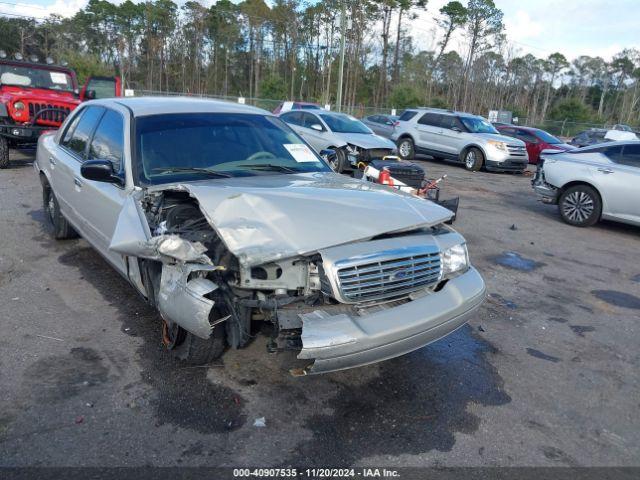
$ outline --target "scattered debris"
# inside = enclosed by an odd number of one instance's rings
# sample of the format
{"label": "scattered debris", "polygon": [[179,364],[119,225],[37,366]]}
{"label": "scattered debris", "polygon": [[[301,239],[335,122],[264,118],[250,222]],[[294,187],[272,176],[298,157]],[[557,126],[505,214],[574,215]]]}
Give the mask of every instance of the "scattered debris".
{"label": "scattered debris", "polygon": [[84,416],[77,416],[75,420],[75,423],[78,424],[82,424],[84,421]]}
{"label": "scattered debris", "polygon": [[94,404],[90,402],[86,402],[88,403],[85,403],[85,406],[89,408],[93,408]]}
{"label": "scattered debris", "polygon": [[593,332],[597,329],[591,326],[571,325],[570,324],[570,329],[579,336],[581,337],[585,337],[585,333]]}
{"label": "scattered debris", "polygon": [[49,339],[58,341],[62,342],[65,340],[58,338],[44,335],[36,334],[37,337]]}
{"label": "scattered debris", "polygon": [[259,417],[254,420],[253,426],[261,428],[266,427],[266,422],[265,417]]}
{"label": "scattered debris", "polygon": [[518,230],[517,226],[514,224],[512,224],[510,228],[509,226],[510,230],[514,231]]}
{"label": "scattered debris", "polygon": [[481,326],[483,325],[479,325],[478,328],[479,331],[481,332],[485,332],[485,329]]}

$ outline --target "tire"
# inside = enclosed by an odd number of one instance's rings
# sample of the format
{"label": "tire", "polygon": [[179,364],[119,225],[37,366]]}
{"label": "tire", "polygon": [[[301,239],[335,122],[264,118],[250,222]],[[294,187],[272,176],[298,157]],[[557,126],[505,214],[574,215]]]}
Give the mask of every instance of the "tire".
{"label": "tire", "polygon": [[0,169],[4,169],[8,167],[9,163],[9,151],[8,140],[4,137],[0,135]]}
{"label": "tire", "polygon": [[343,148],[334,149],[336,153],[334,161],[330,163],[335,172],[342,174],[347,170],[347,156]]}
{"label": "tire", "polygon": [[482,167],[484,163],[484,156],[481,150],[475,147],[470,147],[465,153],[463,158],[464,164],[466,169],[470,171],[479,171]]}
{"label": "tire", "polygon": [[[207,364],[221,356],[224,352],[226,345],[226,340],[225,325],[221,324],[217,325],[208,339],[202,339],[174,324],[172,327],[168,327],[167,323],[163,321],[163,342],[170,351],[174,357],[189,365],[202,365]],[[218,317],[217,311],[213,309],[212,316]]]}
{"label": "tire", "polygon": [[415,154],[415,146],[413,141],[410,137],[401,138],[397,143],[398,154],[402,160],[410,160],[414,158]]}
{"label": "tire", "polygon": [[579,227],[588,227],[593,225],[599,221],[602,209],[602,203],[599,195],[597,191],[588,185],[575,185],[565,190],[560,197],[558,204],[559,212],[562,219],[568,224]]}
{"label": "tire", "polygon": [[54,193],[50,186],[45,180],[42,185],[43,191],[43,207],[46,215],[53,227],[53,235],[55,239],[60,240],[70,239],[79,237],[77,233],[62,214],[60,211],[59,205]]}

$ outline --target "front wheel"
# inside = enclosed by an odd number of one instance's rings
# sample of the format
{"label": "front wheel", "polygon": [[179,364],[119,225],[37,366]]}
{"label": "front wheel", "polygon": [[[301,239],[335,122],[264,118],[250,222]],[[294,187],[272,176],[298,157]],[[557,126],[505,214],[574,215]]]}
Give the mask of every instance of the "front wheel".
{"label": "front wheel", "polygon": [[0,169],[8,168],[9,163],[9,151],[8,140],[4,137],[0,135]]}
{"label": "front wheel", "polygon": [[335,149],[335,156],[329,162],[334,171],[341,174],[347,170],[347,155],[343,147]]}
{"label": "front wheel", "polygon": [[482,167],[484,163],[484,156],[482,152],[478,148],[472,147],[465,153],[464,160],[465,168],[470,171],[479,171]]}
{"label": "front wheel", "polygon": [[[177,358],[190,365],[204,365],[218,358],[224,353],[226,342],[225,328],[224,324],[220,324],[214,327],[213,331],[208,339],[204,339],[196,336],[174,323],[170,325],[165,321],[163,321],[162,335],[163,343],[168,350]],[[216,315],[212,311],[212,316]]]}
{"label": "front wheel", "polygon": [[76,232],[66,219],[61,213],[57,199],[50,185],[45,181],[43,181],[43,208],[47,217],[53,226],[53,235],[55,239],[60,240],[76,238],[78,235]]}
{"label": "front wheel", "polygon": [[410,138],[403,138],[399,140],[397,145],[398,149],[398,153],[401,159],[406,160],[410,160],[414,158],[415,150],[415,146],[413,140]]}
{"label": "front wheel", "polygon": [[567,223],[574,226],[583,227],[593,226],[600,218],[602,206],[600,198],[598,194],[592,187],[585,185],[576,185],[565,190],[560,197],[558,204],[560,214],[562,219]]}

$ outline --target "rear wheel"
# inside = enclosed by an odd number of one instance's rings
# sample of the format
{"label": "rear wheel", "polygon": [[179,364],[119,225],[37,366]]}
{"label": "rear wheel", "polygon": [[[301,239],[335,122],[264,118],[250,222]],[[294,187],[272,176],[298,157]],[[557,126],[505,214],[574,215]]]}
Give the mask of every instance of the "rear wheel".
{"label": "rear wheel", "polygon": [[576,185],[564,191],[559,200],[558,205],[561,217],[567,223],[574,226],[583,227],[593,226],[600,218],[602,206],[600,198],[597,192],[591,187],[587,185]]}
{"label": "rear wheel", "polygon": [[44,180],[42,185],[43,191],[43,207],[46,215],[53,227],[53,235],[55,239],[61,240],[75,238],[79,235],[76,232],[66,219],[61,213],[57,199],[49,184]]}
{"label": "rear wheel", "polygon": [[[190,365],[201,365],[206,364],[220,357],[223,353],[226,345],[225,334],[225,323],[215,326],[209,338],[205,339],[196,336],[174,323],[170,325],[165,321],[163,321],[162,337],[163,343],[173,356],[181,360]],[[220,317],[217,311],[213,310],[211,314],[212,320]]]}
{"label": "rear wheel", "polygon": [[4,137],[0,135],[0,169],[8,168],[9,163],[9,151],[8,140]]}
{"label": "rear wheel", "polygon": [[479,171],[482,167],[484,163],[484,156],[482,152],[478,148],[472,147],[466,151],[464,159],[465,168],[470,171]]}
{"label": "rear wheel", "polygon": [[410,138],[403,138],[398,141],[397,145],[398,149],[398,153],[401,159],[405,160],[409,160],[414,158],[415,152],[415,146],[413,140]]}

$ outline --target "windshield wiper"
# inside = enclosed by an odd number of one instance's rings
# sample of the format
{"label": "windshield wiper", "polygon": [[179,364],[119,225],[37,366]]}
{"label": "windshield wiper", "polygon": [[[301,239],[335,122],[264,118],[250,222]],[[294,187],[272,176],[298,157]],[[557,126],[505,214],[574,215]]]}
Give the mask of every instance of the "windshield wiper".
{"label": "windshield wiper", "polygon": [[250,164],[246,165],[241,163],[240,167],[245,167],[254,170],[263,170],[276,171],[290,173],[298,173],[302,170],[300,170],[285,166],[272,164]]}
{"label": "windshield wiper", "polygon": [[219,172],[205,168],[193,167],[168,167],[164,168],[160,167],[158,168],[153,168],[152,171],[166,172],[171,173],[189,172],[196,173],[202,173],[220,178],[229,178],[232,176],[230,174]]}

